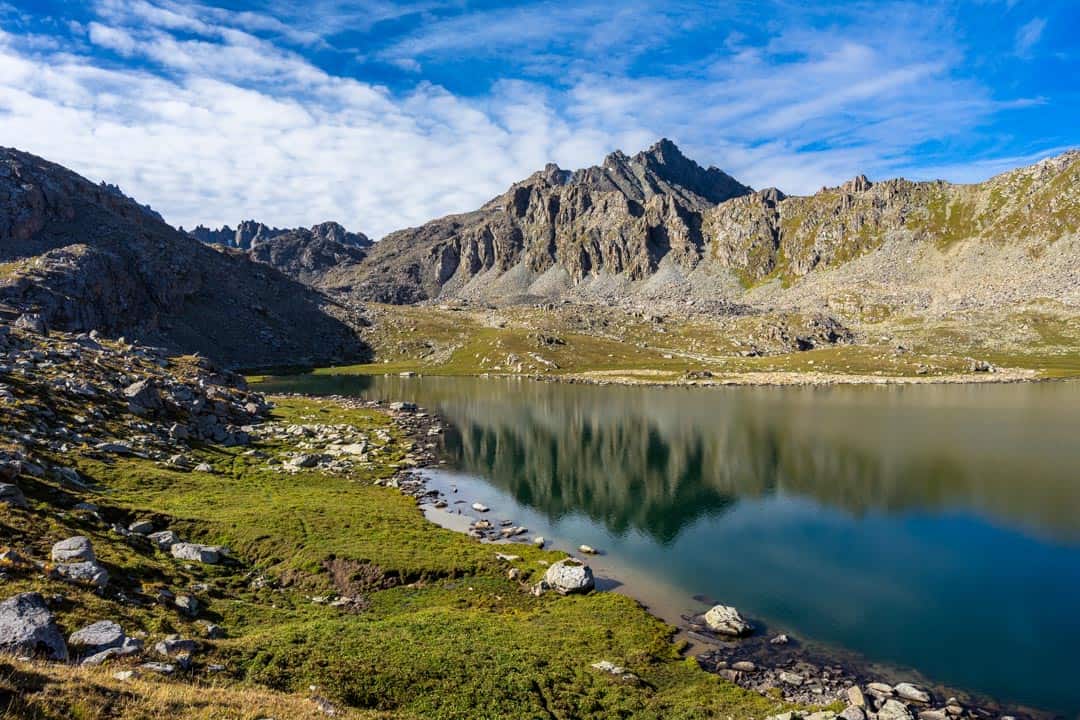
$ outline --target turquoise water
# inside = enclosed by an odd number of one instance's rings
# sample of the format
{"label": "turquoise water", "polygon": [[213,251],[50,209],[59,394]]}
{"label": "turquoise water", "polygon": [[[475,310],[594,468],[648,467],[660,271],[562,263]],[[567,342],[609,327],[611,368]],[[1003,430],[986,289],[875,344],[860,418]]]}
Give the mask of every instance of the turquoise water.
{"label": "turquoise water", "polygon": [[732,605],[773,629],[858,653],[871,662],[914,668],[937,682],[1073,717],[1080,715],[1080,472],[1080,384],[877,387],[672,389],[580,386],[496,379],[301,376],[275,379],[264,389],[411,400],[442,413],[454,427],[443,442],[450,467],[496,510],[539,531],[602,548],[611,559],[678,588],[689,598],[700,594]]}

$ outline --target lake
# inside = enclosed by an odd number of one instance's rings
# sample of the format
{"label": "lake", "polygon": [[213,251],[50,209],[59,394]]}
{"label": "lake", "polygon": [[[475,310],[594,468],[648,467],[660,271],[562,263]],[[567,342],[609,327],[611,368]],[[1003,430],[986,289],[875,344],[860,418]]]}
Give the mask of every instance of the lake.
{"label": "lake", "polygon": [[1080,418],[1080,383],[782,388],[647,388],[553,384],[514,379],[297,376],[271,379],[260,390],[355,395],[372,399],[409,400],[442,414],[454,427],[443,440],[448,469],[431,477],[470,502],[481,500],[499,517],[512,518],[569,550],[584,542],[605,552],[597,561],[656,596],[666,612],[701,612],[698,595],[736,606],[748,617],[801,639],[854,652],[868,662],[915,670],[938,683],[1073,717],[1080,715]]}

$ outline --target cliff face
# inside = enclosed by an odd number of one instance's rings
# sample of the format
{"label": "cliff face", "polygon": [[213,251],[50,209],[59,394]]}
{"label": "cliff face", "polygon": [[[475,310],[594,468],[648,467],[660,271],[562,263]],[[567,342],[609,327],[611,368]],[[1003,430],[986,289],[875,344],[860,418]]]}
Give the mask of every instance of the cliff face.
{"label": "cliff face", "polygon": [[[971,185],[896,179],[872,183],[863,176],[806,197],[787,196],[776,188],[755,192],[713,167],[707,170],[684,157],[671,142],[664,141],[633,157],[614,152],[600,166],[569,173],[551,164],[477,210],[394,233],[375,245],[363,264],[333,268],[320,284],[368,300],[405,304],[435,298],[470,298],[492,302],[525,302],[602,294],[606,300],[711,298],[731,302],[755,302],[757,287],[803,288],[789,297],[820,305],[833,293],[832,271],[844,269],[843,283],[926,305],[945,301],[941,278],[950,272],[973,297],[989,286],[1019,287],[1004,303],[1027,297],[1073,298],[1077,291],[1067,280],[1069,264],[1080,261],[1075,241],[1080,219],[1080,152],[1075,151]],[[789,298],[778,290],[767,297],[770,304],[785,304]],[[977,302],[994,302],[997,295],[984,293]],[[1049,254],[1042,252],[1064,238]]]}
{"label": "cliff face", "polygon": [[654,273],[666,257],[689,269],[699,261],[706,243],[701,231],[701,213],[723,200],[747,194],[752,190],[715,168],[705,169],[683,156],[671,142],[665,140],[630,158],[619,151],[607,157],[601,166],[569,173],[551,164],[474,212],[436,220],[421,227],[396,232],[375,245],[364,268],[348,284],[364,298],[393,302],[410,302],[461,291],[480,275],[501,275],[515,268],[528,280],[557,269],[575,283],[593,274],[604,273],[640,280]]}
{"label": "cliff face", "polygon": [[196,351],[232,364],[255,365],[296,362],[301,359],[363,358],[366,347],[357,339],[346,313],[315,291],[241,255],[216,251],[165,224],[157,214],[110,187],[96,185],[64,168],[17,150],[0,149],[0,311],[10,314],[39,312],[50,326],[71,331],[96,330],[115,335],[124,334],[179,350]]}

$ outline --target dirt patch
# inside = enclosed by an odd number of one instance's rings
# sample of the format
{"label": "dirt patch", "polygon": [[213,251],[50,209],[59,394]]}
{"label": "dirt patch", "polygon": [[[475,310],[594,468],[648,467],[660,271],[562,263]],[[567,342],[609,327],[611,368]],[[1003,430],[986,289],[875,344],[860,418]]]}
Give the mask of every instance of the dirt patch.
{"label": "dirt patch", "polygon": [[322,562],[323,566],[329,573],[334,586],[337,592],[344,597],[356,597],[397,586],[403,583],[402,578],[395,572],[387,572],[374,563],[332,557]]}

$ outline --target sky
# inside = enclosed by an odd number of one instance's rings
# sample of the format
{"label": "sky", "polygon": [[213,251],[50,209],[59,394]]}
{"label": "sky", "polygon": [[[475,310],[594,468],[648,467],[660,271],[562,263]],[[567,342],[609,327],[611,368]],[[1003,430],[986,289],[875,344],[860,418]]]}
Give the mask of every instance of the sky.
{"label": "sky", "polygon": [[716,2],[625,0],[470,2],[463,0],[259,0],[192,3],[169,0],[0,0],[0,144],[33,152],[96,180],[107,180],[162,213],[172,225],[232,225],[250,217],[282,228],[334,220],[375,237],[446,214],[471,210],[551,161],[570,169],[596,164],[617,148],[631,154],[666,136],[702,165],[716,165],[754,188],[776,187],[805,195],[863,172],[872,179],[898,176],[970,182],[1080,146],[1080,3],[1072,0],[941,0],[937,2],[770,0]]}

